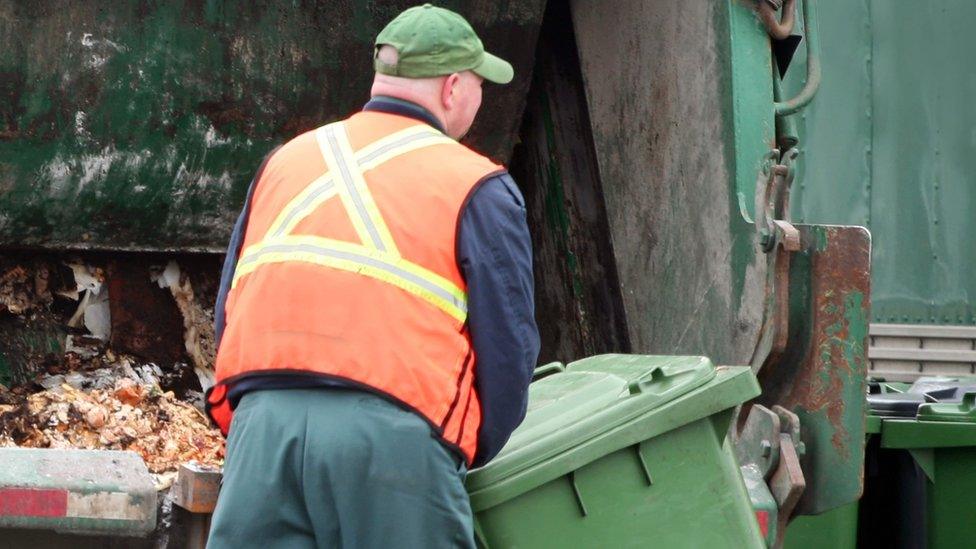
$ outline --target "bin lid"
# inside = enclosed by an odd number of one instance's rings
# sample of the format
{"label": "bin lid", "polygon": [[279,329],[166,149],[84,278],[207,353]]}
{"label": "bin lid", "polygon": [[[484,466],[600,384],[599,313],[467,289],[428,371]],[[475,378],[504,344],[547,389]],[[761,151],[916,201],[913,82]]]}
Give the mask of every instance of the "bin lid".
{"label": "bin lid", "polygon": [[922,394],[926,395],[928,402],[961,402],[964,394],[972,391],[976,391],[976,380],[972,377],[921,377],[912,384],[908,392]]}
{"label": "bin lid", "polygon": [[908,392],[912,384],[901,382],[891,382],[881,378],[868,378],[867,393],[870,394],[895,393],[901,393]]}
{"label": "bin lid", "polygon": [[715,369],[711,361],[706,357],[686,356],[659,356],[612,354],[606,354],[583,359],[569,364],[566,368],[567,372],[598,372],[612,374],[628,381],[628,394],[655,395],[647,400],[660,404],[703,384],[715,376]]}
{"label": "bin lid", "polygon": [[957,422],[976,423],[976,391],[969,391],[964,394],[960,402],[956,403],[928,403],[919,407],[917,417],[919,421],[952,422]]}
{"label": "bin lid", "polygon": [[924,394],[911,393],[882,393],[867,395],[867,401],[871,415],[887,417],[915,417],[920,405],[927,402],[926,398]]}
{"label": "bin lid", "polygon": [[666,357],[610,354],[597,356],[572,363],[562,372],[551,374],[530,385],[526,418],[500,453],[497,460],[507,453],[526,446],[532,442],[565,428],[569,428],[598,410],[606,408],[630,393],[645,395],[643,410],[652,409],[683,393],[701,385],[714,376],[714,369],[709,361],[700,357]]}
{"label": "bin lid", "polygon": [[[584,445],[597,456],[581,463],[579,455],[573,462],[543,475],[554,478],[640,440],[632,441],[623,428],[646,419],[654,423],[664,423],[670,416],[662,409],[661,421],[656,422],[645,416],[716,378],[716,369],[709,359],[702,357],[619,355],[602,355],[571,363],[564,372],[550,375],[530,384],[528,410],[525,419],[496,458],[487,466],[471,471],[465,484],[471,493],[494,486],[540,464],[549,464],[565,454]],[[700,415],[683,414],[681,422],[663,429],[670,430],[720,410],[711,410],[710,406],[722,404],[728,409],[757,394],[755,379],[750,376],[734,386],[734,399],[699,400],[702,409]],[[723,379],[750,373],[747,368],[726,371]],[[525,492],[535,486],[522,485]]]}

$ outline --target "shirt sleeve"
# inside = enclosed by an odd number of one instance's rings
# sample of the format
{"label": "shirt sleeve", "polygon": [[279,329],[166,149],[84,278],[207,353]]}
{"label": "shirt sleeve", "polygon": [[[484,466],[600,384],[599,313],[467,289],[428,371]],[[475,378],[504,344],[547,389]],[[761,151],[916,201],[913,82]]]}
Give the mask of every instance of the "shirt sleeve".
{"label": "shirt sleeve", "polygon": [[226,323],[226,302],[245,235],[246,227],[254,191],[261,176],[270,159],[277,150],[277,148],[265,157],[249,186],[243,207],[234,225],[224,260],[214,312],[215,332],[215,342],[218,349]]}
{"label": "shirt sleeve", "polygon": [[467,286],[469,327],[476,358],[475,381],[481,405],[482,417],[474,466],[479,466],[488,462],[498,453],[525,416],[528,386],[538,357],[540,342],[534,315],[534,297],[531,238],[528,229],[523,198],[511,176],[505,173],[487,179],[474,191],[461,215],[458,239],[458,259]]}

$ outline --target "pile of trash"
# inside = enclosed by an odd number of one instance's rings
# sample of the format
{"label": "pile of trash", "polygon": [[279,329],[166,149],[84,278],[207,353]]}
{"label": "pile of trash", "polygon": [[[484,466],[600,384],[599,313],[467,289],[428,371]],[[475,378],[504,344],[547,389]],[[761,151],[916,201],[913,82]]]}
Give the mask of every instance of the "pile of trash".
{"label": "pile of trash", "polygon": [[118,259],[97,266],[78,259],[61,260],[41,257],[0,257],[0,375],[0,404],[0,446],[126,450],[140,454],[161,490],[173,481],[180,464],[191,461],[219,467],[223,463],[224,439],[203,412],[203,390],[213,384],[213,325],[212,296],[199,296],[186,271],[173,260],[159,266]]}
{"label": "pile of trash", "polygon": [[202,393],[188,390],[181,400],[171,391],[161,390],[160,381],[169,385],[167,375],[155,364],[140,364],[130,357],[114,355],[108,351],[96,357],[83,358],[74,353],[66,354],[67,364],[35,379],[33,383],[10,388],[0,385],[0,446],[127,450],[140,454],[154,478],[158,489],[165,489],[174,481],[179,464],[193,460],[206,465],[222,466],[224,454],[224,440],[202,411]]}

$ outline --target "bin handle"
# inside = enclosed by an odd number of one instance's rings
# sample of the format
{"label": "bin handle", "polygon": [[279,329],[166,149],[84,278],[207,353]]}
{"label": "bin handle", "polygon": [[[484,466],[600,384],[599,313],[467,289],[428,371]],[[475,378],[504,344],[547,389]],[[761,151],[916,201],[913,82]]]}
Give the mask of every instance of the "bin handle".
{"label": "bin handle", "polygon": [[[802,13],[804,21],[807,46],[807,76],[805,85],[796,96],[788,100],[774,102],[774,108],[776,116],[784,116],[796,113],[810,103],[819,88],[822,78],[817,13],[814,4],[816,0],[804,0],[802,4]],[[773,79],[779,76],[774,72]]]}
{"label": "bin handle", "polygon": [[631,395],[643,393],[645,389],[651,385],[659,382],[668,376],[660,366],[655,366],[655,367],[638,378],[630,382],[628,388]]}
{"label": "bin handle", "polygon": [[533,382],[548,376],[559,373],[563,373],[565,370],[565,366],[559,362],[555,362],[537,367],[534,371],[532,377]]}
{"label": "bin handle", "polygon": [[968,391],[964,393],[961,404],[962,409],[963,408],[968,412],[972,412],[976,407],[976,392]]}

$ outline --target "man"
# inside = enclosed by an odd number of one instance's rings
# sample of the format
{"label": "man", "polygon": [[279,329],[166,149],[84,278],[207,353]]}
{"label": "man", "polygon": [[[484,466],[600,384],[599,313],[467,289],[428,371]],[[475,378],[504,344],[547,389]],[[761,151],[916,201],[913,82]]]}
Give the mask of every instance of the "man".
{"label": "man", "polygon": [[506,170],[456,142],[469,130],[480,105],[482,78],[502,85],[512,80],[512,66],[486,52],[469,24],[454,12],[426,5],[405,10],[378,35],[374,55],[375,78],[370,100],[359,114],[301,135],[270,154],[256,176],[229,245],[216,312],[219,343],[216,386],[208,393],[208,412],[228,436],[224,479],[210,534],[209,547],[474,547],[472,515],[462,481],[467,469],[494,458],[525,414],[527,388],[540,346],[534,318],[530,243],[522,197]]}

